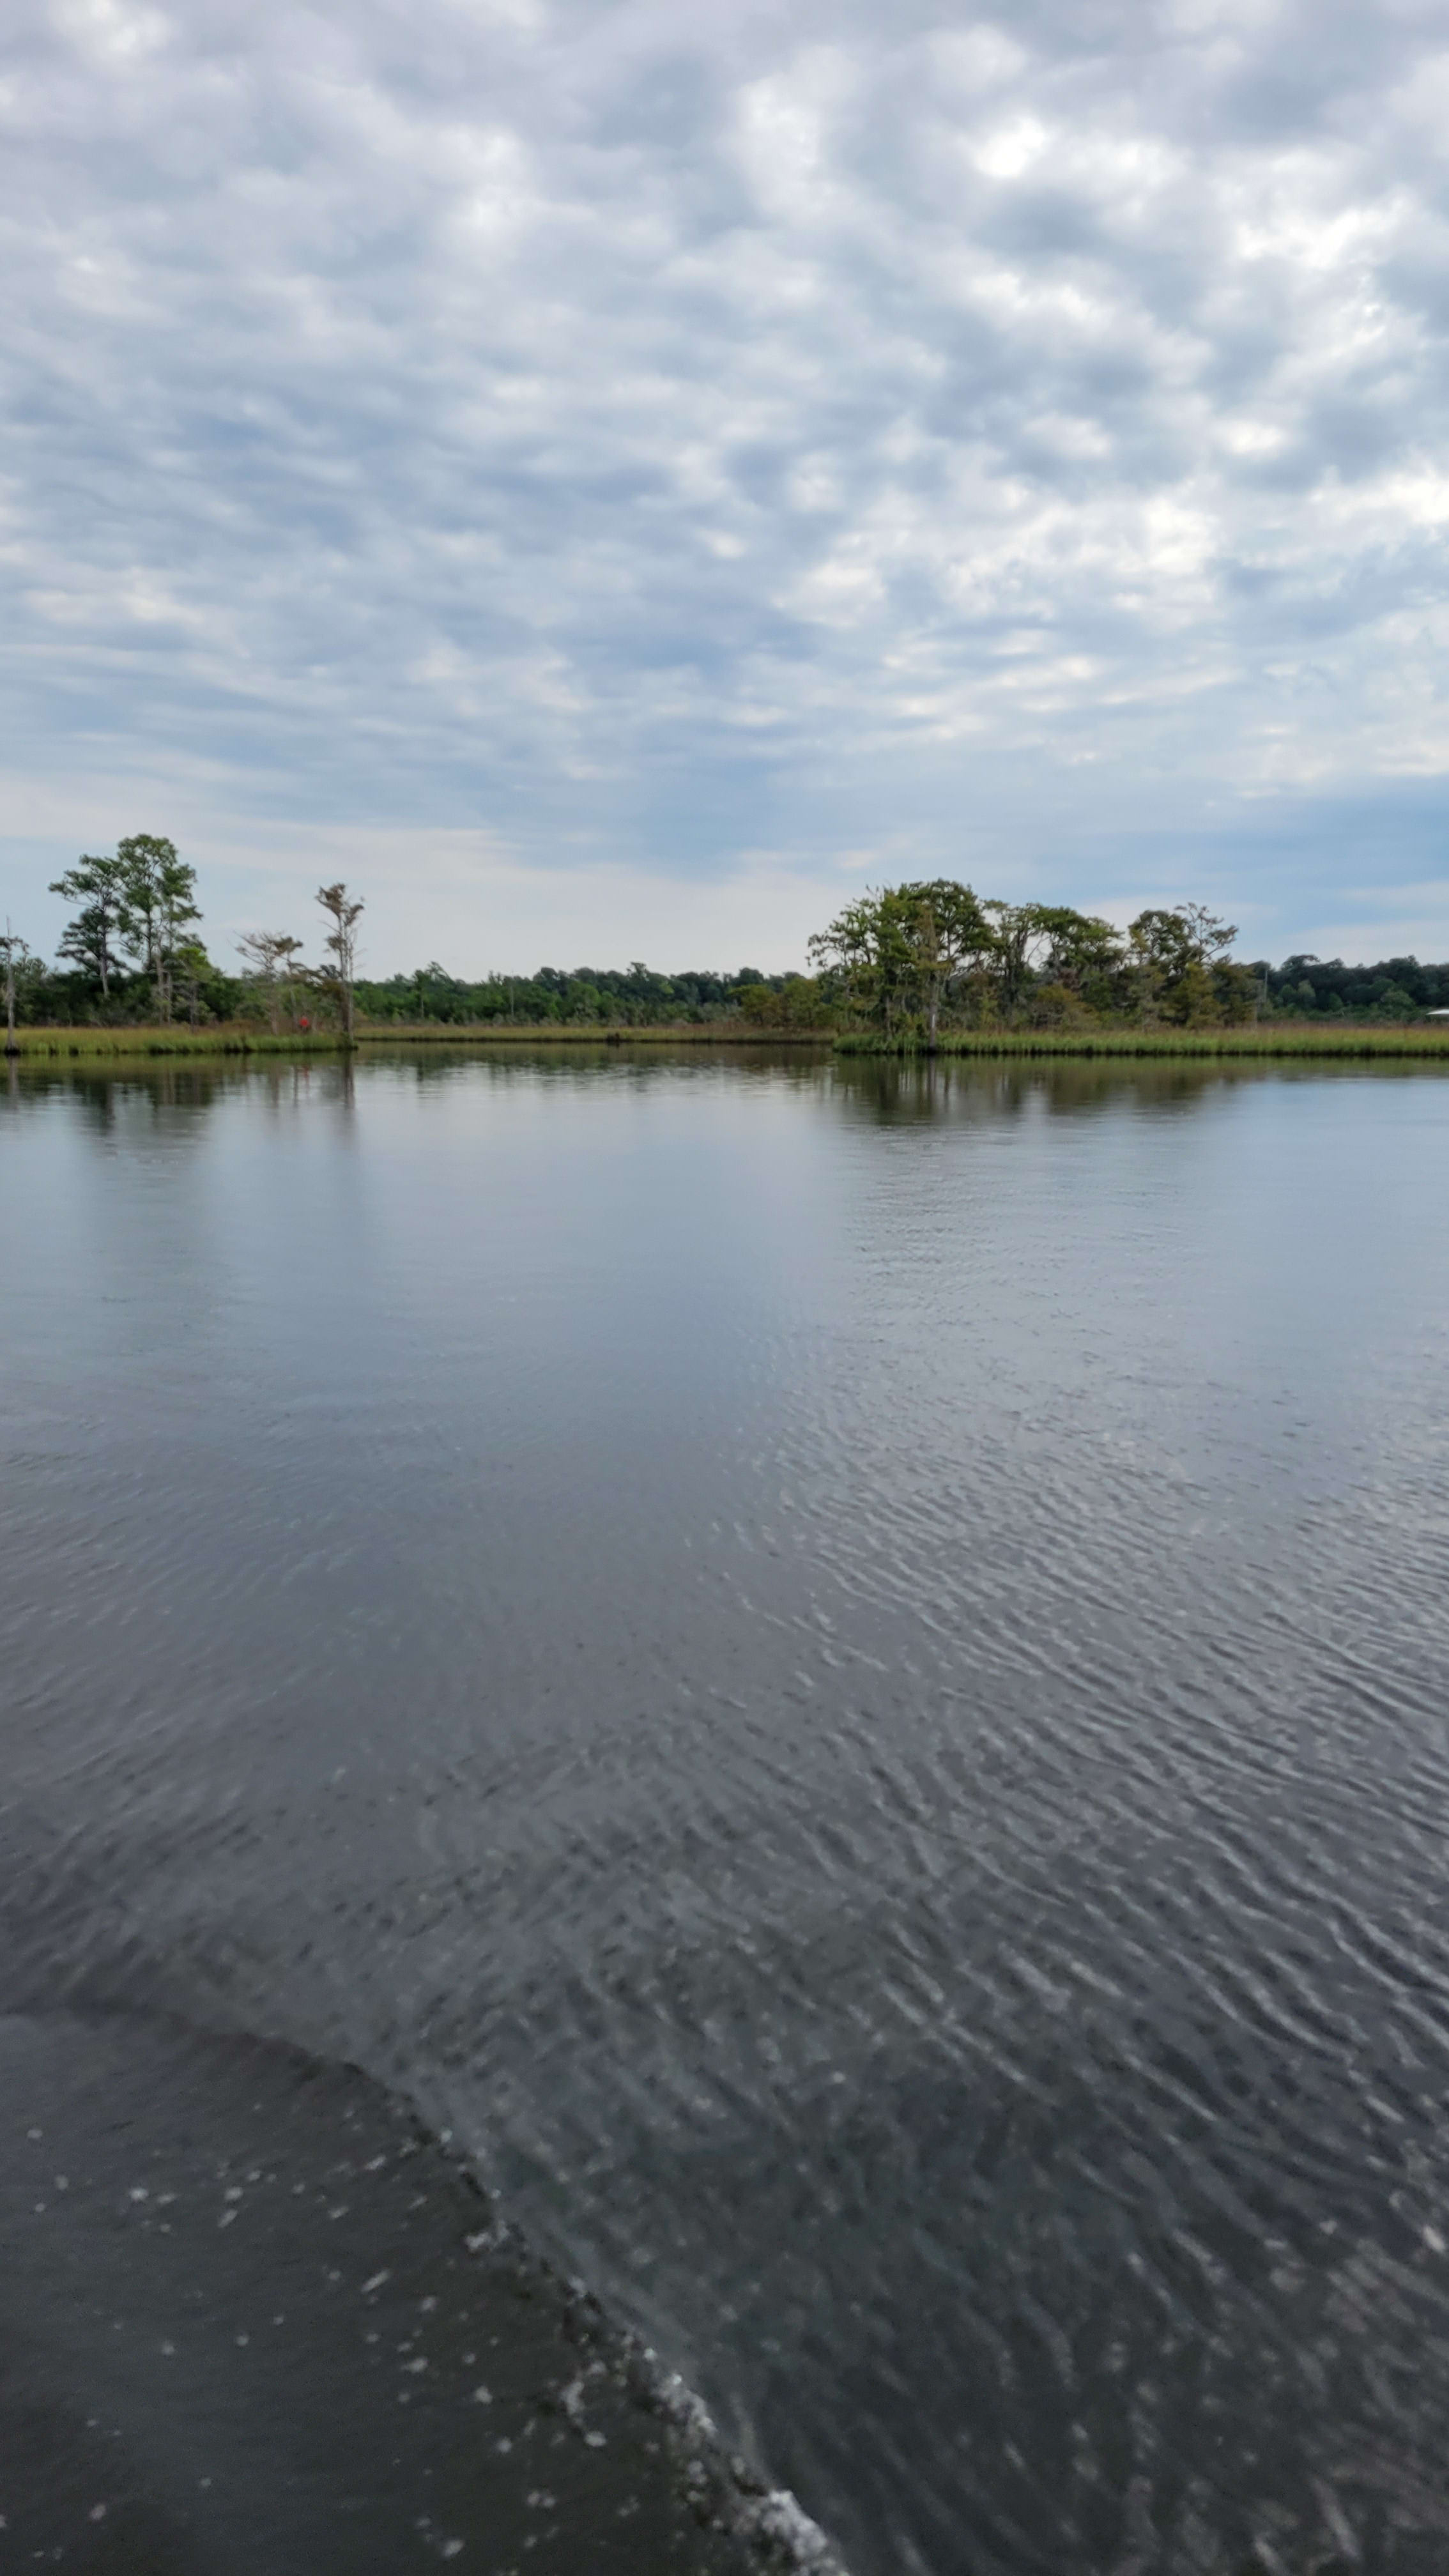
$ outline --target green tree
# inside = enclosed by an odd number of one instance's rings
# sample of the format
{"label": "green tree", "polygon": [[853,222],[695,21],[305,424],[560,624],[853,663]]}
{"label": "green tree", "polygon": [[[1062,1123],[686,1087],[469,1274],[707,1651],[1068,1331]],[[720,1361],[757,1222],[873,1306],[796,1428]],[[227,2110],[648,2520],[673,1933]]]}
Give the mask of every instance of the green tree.
{"label": "green tree", "polygon": [[154,999],[163,1025],[171,1018],[172,982],[177,949],[184,934],[201,918],[195,897],[196,870],[181,860],[173,842],[162,836],[136,834],[117,842],[117,860],[122,868],[130,943],[151,984]]}
{"label": "green tree", "polygon": [[1091,986],[1098,1006],[1109,999],[1110,980],[1122,962],[1119,936],[1107,921],[1080,913],[1071,907],[1033,902],[1015,905],[994,898],[983,907],[993,924],[995,975],[1000,1009],[1005,1019],[1014,1020],[1040,980],[1086,998]]}
{"label": "green tree", "polygon": [[110,1000],[112,976],[116,969],[115,947],[128,941],[132,926],[128,904],[128,871],[120,853],[112,857],[85,855],[48,889],[81,907],[61,938],[58,954],[74,963],[99,985],[102,1001]]}
{"label": "green tree", "polygon": [[1183,1026],[1217,1015],[1221,1005],[1214,971],[1224,966],[1238,929],[1196,903],[1174,908],[1148,908],[1131,923],[1128,934],[1140,1005],[1147,1016],[1161,1015]]}
{"label": "green tree", "polygon": [[1110,1007],[1124,960],[1122,935],[1104,918],[1086,915],[1070,907],[1048,907],[1049,948],[1042,971],[1046,977],[1097,1008]]}
{"label": "green tree", "polygon": [[1040,965],[1044,962],[1052,942],[1047,907],[1037,903],[1013,904],[1001,899],[989,899],[984,908],[992,923],[993,971],[1001,1013],[1009,1021],[1016,1016]]}
{"label": "green tree", "polygon": [[893,895],[914,1005],[925,1019],[929,1044],[937,1041],[941,1011],[965,974],[991,954],[996,941],[987,914],[970,887],[948,878],[904,884]]}
{"label": "green tree", "polygon": [[819,970],[831,975],[847,1006],[869,1016],[880,1016],[884,986],[882,907],[884,898],[871,890],[845,906],[823,932],[812,936],[808,944],[811,963]]}
{"label": "green tree", "polygon": [[173,855],[160,866],[158,922],[160,937],[161,997],[163,1021],[171,1018],[173,971],[184,949],[201,956],[208,969],[211,963],[195,937],[194,926],[202,917],[195,901],[196,870]]}
{"label": "green tree", "polygon": [[821,980],[796,974],[776,979],[773,983],[761,977],[753,977],[738,987],[738,1006],[744,1021],[762,1029],[821,1029],[829,1027],[834,1016],[828,994],[822,992]]}
{"label": "green tree", "polygon": [[850,1007],[877,1021],[888,1034],[906,1018],[922,1018],[930,1044],[936,1041],[942,1010],[966,973],[995,950],[993,929],[971,888],[950,879],[936,879],[870,891],[845,907],[827,929],[810,940],[810,956],[817,970],[829,974]]}
{"label": "green tree", "polygon": [[1227,1025],[1243,1025],[1256,1019],[1263,1004],[1259,977],[1250,966],[1219,957],[1209,968],[1215,1013]]}
{"label": "green tree", "polygon": [[1389,981],[1379,994],[1375,1007],[1376,1016],[1388,1021],[1402,1022],[1418,1017],[1420,1008],[1413,996],[1397,983]]}

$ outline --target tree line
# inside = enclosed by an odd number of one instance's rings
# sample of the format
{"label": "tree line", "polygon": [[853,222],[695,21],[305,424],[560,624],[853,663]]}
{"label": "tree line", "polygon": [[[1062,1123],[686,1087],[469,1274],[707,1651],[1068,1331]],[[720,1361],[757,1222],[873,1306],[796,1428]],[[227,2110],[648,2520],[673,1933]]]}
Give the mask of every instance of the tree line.
{"label": "tree line", "polygon": [[472,981],[451,975],[439,962],[384,981],[359,983],[359,1001],[370,1020],[466,1026],[506,1022],[530,1026],[594,1023],[617,1027],[707,1023],[738,1015],[751,996],[768,995],[774,1005],[791,978],[744,967],[732,973],[686,972],[667,976],[637,961],[622,969],[544,967],[532,976],[493,975]]}
{"label": "tree line", "polygon": [[810,942],[810,973],[658,973],[637,961],[622,969],[544,967],[532,976],[456,977],[438,962],[379,981],[358,975],[361,902],[342,881],[318,888],[320,954],[309,963],[295,934],[259,929],[239,936],[235,972],[210,958],[201,935],[195,870],[165,837],[136,833],[107,856],[84,855],[51,886],[74,907],[53,965],[46,965],[8,925],[0,940],[8,1016],[14,1022],[264,1022],[275,1035],[326,1025],[350,1041],[359,1017],[371,1024],[619,1026],[738,1020],[767,1032],[875,1027],[888,1040],[933,1042],[948,1029],[990,1025],[1059,1028],[1108,1020],[1190,1027],[1241,1023],[1266,1014],[1399,1020],[1449,1005],[1449,965],[1422,965],[1412,956],[1359,967],[1297,953],[1279,966],[1233,959],[1237,929],[1198,903],[1146,908],[1124,929],[1068,906],[980,898],[963,882],[941,878],[864,891]]}
{"label": "tree line", "polygon": [[745,967],[731,973],[659,974],[638,960],[624,969],[545,967],[532,976],[457,977],[437,962],[377,981],[358,975],[358,924],[365,905],[341,882],[317,890],[323,931],[320,960],[308,963],[301,937],[259,928],[236,940],[237,972],[212,959],[201,937],[195,872],[167,838],[133,834],[109,856],[85,855],[50,888],[76,907],[60,942],[55,965],[47,965],[8,924],[0,937],[0,971],[6,972],[13,1017],[22,1024],[171,1024],[178,1016],[198,1025],[253,1021],[281,1036],[331,1025],[349,1039],[360,1016],[371,1024],[595,1023],[610,1026],[712,1021],[739,1014],[744,996],[776,993],[793,979]]}
{"label": "tree line", "polygon": [[1423,965],[1414,955],[1400,956],[1370,964],[1351,964],[1301,953],[1288,958],[1280,967],[1265,969],[1268,997],[1273,1008],[1296,1017],[1373,1016],[1394,1022],[1428,1010],[1449,1009],[1449,963]]}
{"label": "tree line", "polygon": [[355,1027],[357,924],[365,906],[341,881],[319,888],[315,899],[322,913],[321,958],[308,964],[298,937],[264,931],[246,933],[236,942],[242,972],[231,974],[210,957],[200,935],[195,869],[166,837],[136,833],[119,841],[112,855],[85,854],[49,888],[76,907],[58,945],[56,964],[48,966],[7,920],[0,944],[8,1024],[137,1024],[170,1026],[180,1017],[194,1026],[262,1017],[276,1034],[309,1028],[318,1018],[351,1039]]}

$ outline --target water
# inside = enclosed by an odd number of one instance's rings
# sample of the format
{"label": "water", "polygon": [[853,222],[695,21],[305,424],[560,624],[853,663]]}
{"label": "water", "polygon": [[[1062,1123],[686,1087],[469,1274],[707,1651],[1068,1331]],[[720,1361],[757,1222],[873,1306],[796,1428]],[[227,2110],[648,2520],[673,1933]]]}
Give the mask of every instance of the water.
{"label": "water", "polygon": [[1449,1084],[1430,1074],[939,1067],[566,1054],[14,1080],[0,1132],[5,1241],[0,2006],[95,1999],[350,2057],[455,2131],[540,2248],[583,2276],[705,2394],[727,2432],[830,2529],[857,2576],[1222,2576],[1337,2566],[1425,2576],[1449,2563],[1449,1905],[1442,1857],[1449,1810]]}

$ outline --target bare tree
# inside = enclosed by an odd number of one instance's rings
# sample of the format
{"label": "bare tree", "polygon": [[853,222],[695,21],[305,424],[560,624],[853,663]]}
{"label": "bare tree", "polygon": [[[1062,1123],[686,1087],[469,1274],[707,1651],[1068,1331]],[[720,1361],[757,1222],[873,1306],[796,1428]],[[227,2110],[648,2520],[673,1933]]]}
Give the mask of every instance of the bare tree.
{"label": "bare tree", "polygon": [[17,951],[22,957],[29,954],[26,944],[21,937],[13,932],[7,915],[3,944],[4,954],[7,1037],[5,1051],[7,1058],[13,1058],[19,1055],[15,1032],[15,970]]}
{"label": "bare tree", "polygon": [[344,1040],[350,1046],[354,1037],[354,985],[356,950],[356,924],[364,907],[363,900],[349,898],[345,882],[339,881],[318,890],[317,901],[333,925],[324,939],[324,945],[334,959],[333,977],[340,1003]]}
{"label": "bare tree", "polygon": [[197,940],[183,942],[175,948],[171,963],[175,989],[180,992],[186,1004],[190,1024],[193,1030],[198,1026],[201,1003],[201,978],[211,967],[203,944]]}
{"label": "bare tree", "polygon": [[297,983],[300,979],[305,987],[310,971],[301,962],[302,941],[294,936],[277,941],[277,960],[283,979],[283,994],[290,1028],[295,1035],[297,1027]]}
{"label": "bare tree", "polygon": [[280,1033],[280,1001],[278,985],[278,968],[291,969],[291,962],[302,943],[286,934],[255,931],[240,936],[235,944],[248,970],[255,975],[265,995],[271,1032],[274,1036]]}

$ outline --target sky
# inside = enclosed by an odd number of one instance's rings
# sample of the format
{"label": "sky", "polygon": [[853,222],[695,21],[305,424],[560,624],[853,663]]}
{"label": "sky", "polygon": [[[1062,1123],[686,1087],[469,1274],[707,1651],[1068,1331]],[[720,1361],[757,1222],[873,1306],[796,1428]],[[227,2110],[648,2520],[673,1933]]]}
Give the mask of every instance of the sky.
{"label": "sky", "polygon": [[1441,5],[1305,0],[1018,0],[1000,18],[904,0],[359,0],[321,11],[274,0],[9,0],[0,70],[0,675],[0,907],[47,953],[65,917],[48,879],[128,831],[167,832],[196,864],[212,954],[254,925],[312,933],[315,885],[342,874],[365,899],[363,970],[609,965],[794,967],[810,934],[865,885],[939,873],[1128,918],[1145,903],[1204,899],[1240,925],[1240,955],[1449,956],[1449,22]]}

